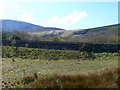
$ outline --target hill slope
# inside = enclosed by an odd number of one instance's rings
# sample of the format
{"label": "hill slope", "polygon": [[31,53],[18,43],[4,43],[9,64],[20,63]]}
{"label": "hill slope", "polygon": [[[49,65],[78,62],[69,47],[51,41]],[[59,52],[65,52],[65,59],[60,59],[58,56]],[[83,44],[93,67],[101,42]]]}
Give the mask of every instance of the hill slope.
{"label": "hill slope", "polygon": [[71,38],[73,38],[75,40],[76,39],[82,42],[90,42],[94,43],[92,42],[99,43],[114,43],[118,42],[118,38],[119,34],[118,33],[118,29],[120,26],[120,24],[114,24],[116,25],[112,25],[100,27],[88,29],[85,29],[81,31],[76,31],[73,33]]}
{"label": "hill slope", "polygon": [[47,40],[52,40],[56,37],[58,37],[58,41],[62,41],[73,42],[83,42],[98,43],[117,43],[118,41],[118,35],[119,37],[118,32],[118,27],[120,27],[120,25],[119,24],[115,24],[113,25],[104,26],[100,27],[87,29],[79,30],[66,30],[62,31],[64,30],[60,31],[62,30],[53,31],[49,31],[37,33],[28,33],[31,35],[35,35],[40,37],[41,38],[45,38]]}
{"label": "hill slope", "polygon": [[[2,30],[8,32],[15,32],[13,31],[25,32],[29,35],[27,40],[35,40],[32,38],[37,38],[36,40],[48,41],[52,41],[57,40],[57,41],[74,42],[82,42],[99,43],[116,43],[118,42],[118,38],[119,34],[118,33],[118,29],[120,26],[120,24],[117,24],[105,26],[93,28],[87,29],[71,30],[66,30],[59,28],[49,27],[45,27],[32,24],[24,22],[12,20],[1,20],[0,21],[2,21]],[[8,35],[9,36],[13,35],[16,33]],[[26,36],[25,34],[24,36]],[[22,40],[24,40],[23,38]],[[23,33],[22,34],[23,36]]]}
{"label": "hill slope", "polygon": [[51,27],[45,27],[37,25],[36,25],[29,23],[21,21],[11,20],[0,20],[1,23],[2,21],[2,31],[11,32],[15,31],[24,32],[37,32],[46,31],[59,30],[63,30],[63,29]]}

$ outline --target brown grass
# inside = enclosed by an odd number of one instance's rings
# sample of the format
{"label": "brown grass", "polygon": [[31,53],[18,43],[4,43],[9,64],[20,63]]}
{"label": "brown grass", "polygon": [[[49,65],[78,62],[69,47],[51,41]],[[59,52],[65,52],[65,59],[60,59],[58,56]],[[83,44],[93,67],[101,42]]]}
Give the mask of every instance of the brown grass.
{"label": "brown grass", "polygon": [[27,76],[23,78],[22,81],[24,84],[28,84],[34,81],[35,80],[33,76]]}
{"label": "brown grass", "polygon": [[91,73],[85,74],[68,74],[62,75],[54,74],[53,76],[49,77],[43,77],[39,78],[28,85],[27,88],[120,88],[120,68],[106,68],[102,69],[102,70]]}

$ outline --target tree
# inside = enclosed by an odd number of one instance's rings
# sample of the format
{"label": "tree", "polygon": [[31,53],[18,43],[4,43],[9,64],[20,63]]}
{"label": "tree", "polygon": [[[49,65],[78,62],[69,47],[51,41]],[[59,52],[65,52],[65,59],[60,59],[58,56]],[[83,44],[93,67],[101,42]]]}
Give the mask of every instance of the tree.
{"label": "tree", "polygon": [[90,46],[86,43],[83,43],[81,47],[81,50],[79,51],[87,51],[89,47],[87,46]]}
{"label": "tree", "polygon": [[14,35],[11,37],[11,40],[21,40],[18,36]]}
{"label": "tree", "polygon": [[4,31],[2,34],[2,40],[6,40],[7,39],[7,35]]}
{"label": "tree", "polygon": [[14,36],[15,35],[21,39],[19,40],[30,40],[30,35],[25,32],[21,32],[15,31],[11,33],[10,36]]}

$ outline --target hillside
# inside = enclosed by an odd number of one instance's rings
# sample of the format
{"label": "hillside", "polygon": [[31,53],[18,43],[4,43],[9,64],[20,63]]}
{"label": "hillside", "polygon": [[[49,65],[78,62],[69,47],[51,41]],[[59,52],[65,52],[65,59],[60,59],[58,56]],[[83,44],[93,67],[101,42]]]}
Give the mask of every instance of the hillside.
{"label": "hillside", "polygon": [[78,40],[84,42],[82,41],[86,42],[90,42],[94,43],[92,42],[97,43],[117,43],[118,42],[118,38],[119,34],[118,33],[118,29],[120,26],[120,24],[114,24],[116,25],[112,25],[100,27],[88,29],[85,29],[81,31],[82,30],[78,31],[75,31],[72,35],[71,40],[73,37],[74,40]]}
{"label": "hillside", "polygon": [[57,37],[58,41],[77,42],[83,42],[98,43],[118,43],[118,35],[119,37],[118,32],[118,28],[120,25],[118,24],[114,24],[116,25],[112,25],[100,27],[87,29],[77,30],[66,30],[62,31],[64,30],[60,31],[62,30],[53,31],[49,31],[37,33],[28,33],[31,35],[35,35],[39,37],[40,38],[42,38],[48,40],[52,40]]}
{"label": "hillside", "polygon": [[33,40],[42,41],[40,40],[45,41],[57,41],[74,42],[82,42],[99,43],[118,43],[118,28],[120,25],[120,24],[117,24],[105,26],[93,28],[86,29],[70,30],[65,30],[60,28],[52,27],[45,27],[37,25],[35,25],[33,24],[20,21],[10,20],[2,20],[2,31],[10,32],[6,34],[8,35],[7,36],[9,40],[12,35],[16,35],[21,38],[23,39],[21,40]]}
{"label": "hillside", "polygon": [[21,21],[11,20],[0,20],[1,23],[2,21],[2,31],[11,32],[17,31],[22,32],[39,32],[46,31],[59,30],[63,30],[63,29],[52,27],[45,27],[37,25],[36,25],[29,23]]}

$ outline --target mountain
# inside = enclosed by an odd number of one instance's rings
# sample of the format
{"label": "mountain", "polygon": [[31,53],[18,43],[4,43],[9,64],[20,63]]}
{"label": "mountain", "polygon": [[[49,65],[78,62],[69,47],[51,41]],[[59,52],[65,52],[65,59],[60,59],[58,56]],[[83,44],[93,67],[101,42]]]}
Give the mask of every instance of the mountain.
{"label": "mountain", "polygon": [[[57,41],[73,42],[81,42],[98,43],[118,43],[118,36],[120,36],[118,32],[119,27],[120,29],[120,24],[116,24],[104,26],[93,28],[86,29],[70,30],[65,30],[60,28],[52,27],[45,27],[41,26],[28,23],[20,21],[10,20],[0,20],[0,24],[2,21],[2,30],[7,32],[12,32],[17,31],[21,32],[26,32],[26,34],[24,33],[25,35],[24,36],[28,35],[28,39],[33,40],[40,40],[45,41],[43,40],[51,41],[55,39],[59,40]],[[12,34],[8,33],[7,36],[7,37],[11,37],[9,36],[16,34],[14,33]],[[21,33],[21,36],[20,36],[20,32],[18,35],[19,36],[21,37],[22,37],[23,33]],[[1,24],[0,26],[1,28]],[[22,40],[24,40],[23,38]]]}
{"label": "mountain", "polygon": [[81,30],[80,30],[73,32],[70,38],[70,40],[72,40],[82,42],[98,43],[117,43],[118,41],[119,34],[118,31],[119,27],[120,29],[120,24],[115,24],[113,25],[104,26],[100,27],[92,28]]}
{"label": "mountain", "polygon": [[0,20],[1,23],[2,21],[2,31],[11,32],[15,31],[24,32],[36,32],[49,31],[60,30],[64,30],[64,29],[52,27],[45,27],[37,25],[36,25],[29,23],[21,21],[11,20]]}
{"label": "mountain", "polygon": [[72,30],[60,30],[40,32],[39,33],[37,32],[32,32],[28,33],[31,35],[37,36],[42,39],[45,40],[43,39],[49,40],[53,40],[54,37],[58,37],[60,41],[75,42],[82,42],[97,43],[117,43],[118,41],[119,34],[118,33],[118,29],[120,28],[120,24],[113,24],[115,25],[111,25],[99,27],[86,29]]}
{"label": "mountain", "polygon": [[79,30],[73,33],[75,35],[85,34],[92,33],[105,32],[109,31],[110,32],[111,30],[114,31],[110,33],[115,33],[118,28],[119,25],[120,27],[120,24],[115,24],[113,25],[104,26],[100,27],[92,28],[87,29]]}

